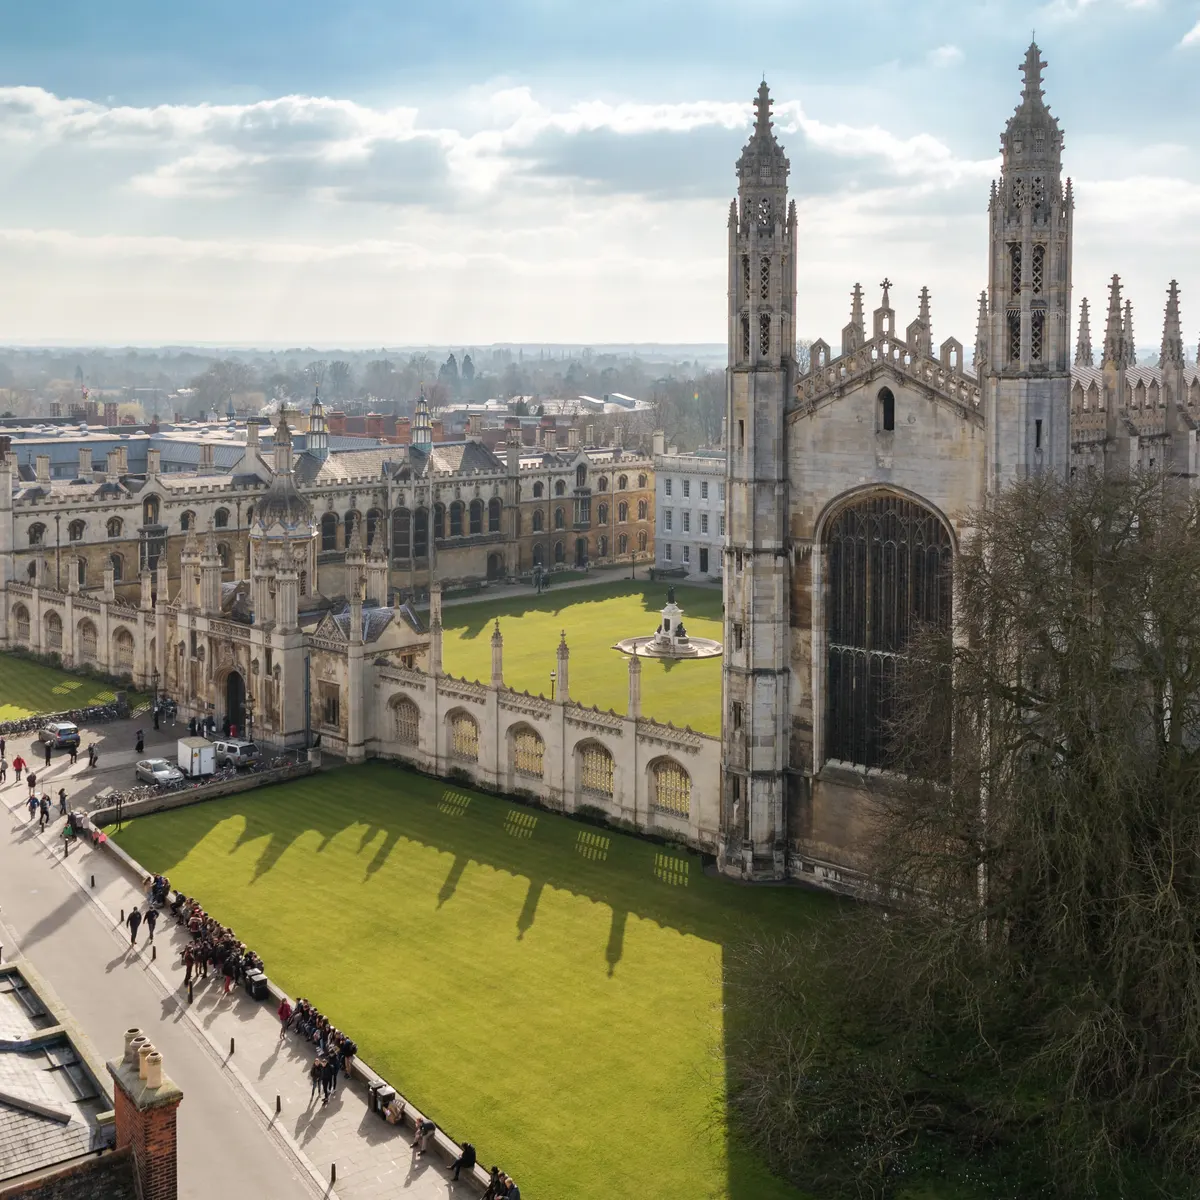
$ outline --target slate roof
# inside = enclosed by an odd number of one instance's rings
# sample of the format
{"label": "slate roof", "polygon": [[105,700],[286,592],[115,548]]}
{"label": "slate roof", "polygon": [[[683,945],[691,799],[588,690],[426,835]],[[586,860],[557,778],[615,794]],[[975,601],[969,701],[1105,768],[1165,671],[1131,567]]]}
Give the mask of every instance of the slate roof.
{"label": "slate roof", "polygon": [[[363,643],[371,643],[377,640],[394,619],[394,612],[391,608],[371,607],[363,607]],[[330,616],[348,642],[350,626],[350,612],[348,607],[339,613],[331,613]]]}
{"label": "slate roof", "polygon": [[307,452],[300,455],[295,463],[294,474],[298,483],[306,485],[317,485],[341,482],[356,478],[383,478],[385,464],[407,458],[405,446],[387,446],[381,448],[332,453],[323,461]]}

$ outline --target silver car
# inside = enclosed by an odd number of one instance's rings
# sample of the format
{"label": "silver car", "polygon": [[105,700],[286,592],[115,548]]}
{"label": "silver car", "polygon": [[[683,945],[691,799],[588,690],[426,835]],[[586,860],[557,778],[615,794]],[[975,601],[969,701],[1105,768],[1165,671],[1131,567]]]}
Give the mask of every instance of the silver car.
{"label": "silver car", "polygon": [[135,767],[137,780],[152,784],[164,785],[183,780],[182,772],[173,764],[162,758],[140,760]]}

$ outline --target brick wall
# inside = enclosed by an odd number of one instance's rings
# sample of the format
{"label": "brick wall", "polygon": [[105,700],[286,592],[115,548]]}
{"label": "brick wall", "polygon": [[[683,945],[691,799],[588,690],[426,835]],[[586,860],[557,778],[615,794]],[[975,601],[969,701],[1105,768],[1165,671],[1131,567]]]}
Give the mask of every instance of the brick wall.
{"label": "brick wall", "polygon": [[7,1186],[0,1185],[0,1197],[4,1200],[124,1200],[138,1200],[131,1151],[125,1149],[86,1159],[38,1178]]}
{"label": "brick wall", "polygon": [[139,1109],[119,1085],[115,1090],[115,1110],[118,1147],[128,1147],[132,1152],[141,1186],[141,1200],[175,1200],[177,1193],[177,1165],[176,1104]]}

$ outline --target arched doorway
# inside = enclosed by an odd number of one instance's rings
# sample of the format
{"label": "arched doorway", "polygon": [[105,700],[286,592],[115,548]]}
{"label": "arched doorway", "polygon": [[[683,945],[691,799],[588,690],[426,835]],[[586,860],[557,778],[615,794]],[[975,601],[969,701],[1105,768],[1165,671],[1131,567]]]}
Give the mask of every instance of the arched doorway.
{"label": "arched doorway", "polygon": [[239,672],[235,670],[229,672],[226,681],[226,693],[225,716],[231,726],[236,726],[239,735],[244,737],[245,721],[245,681]]}
{"label": "arched doorway", "polygon": [[581,537],[576,539],[575,548],[575,566],[579,568],[586,567],[588,560],[588,543],[586,538]]}
{"label": "arched doorway", "polygon": [[488,555],[487,564],[487,580],[494,581],[501,579],[503,575],[503,561],[501,556],[495,552]]}

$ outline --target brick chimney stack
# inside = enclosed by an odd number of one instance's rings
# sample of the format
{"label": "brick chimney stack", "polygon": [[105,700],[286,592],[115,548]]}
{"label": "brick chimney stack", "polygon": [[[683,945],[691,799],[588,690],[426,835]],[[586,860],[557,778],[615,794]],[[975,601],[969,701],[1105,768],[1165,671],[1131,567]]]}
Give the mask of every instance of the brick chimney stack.
{"label": "brick chimney stack", "polygon": [[138,1029],[126,1031],[124,1058],[106,1063],[115,1084],[116,1149],[129,1148],[132,1152],[141,1200],[177,1200],[177,1148],[176,1113],[184,1094],[162,1071],[162,1057]]}

